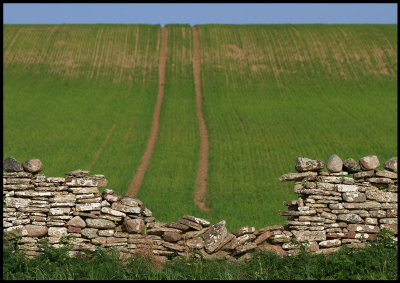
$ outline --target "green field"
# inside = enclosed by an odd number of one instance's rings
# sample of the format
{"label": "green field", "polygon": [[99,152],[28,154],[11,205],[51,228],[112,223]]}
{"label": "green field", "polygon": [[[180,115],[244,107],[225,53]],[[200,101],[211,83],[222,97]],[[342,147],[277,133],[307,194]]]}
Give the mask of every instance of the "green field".
{"label": "green field", "polygon": [[[279,175],[294,171],[295,157],[302,156],[325,161],[335,152],[344,160],[350,157],[357,159],[372,154],[377,155],[382,163],[397,154],[397,25],[199,25],[203,114],[207,125],[210,145],[206,203],[210,209],[209,213],[203,212],[194,205],[193,199],[200,143],[193,74],[193,34],[190,25],[168,25],[168,44],[165,89],[157,141],[138,196],[159,221],[173,222],[185,213],[208,219],[213,223],[225,219],[229,231],[247,225],[258,227],[284,223],[285,217],[279,216],[278,210],[284,209],[281,202],[296,199],[291,183],[279,183]],[[42,173],[48,176],[63,176],[65,171],[90,168],[92,174],[104,174],[109,181],[107,188],[112,188],[119,194],[125,193],[140,162],[149,135],[158,87],[158,67],[160,48],[161,26],[155,25],[3,25],[3,157],[14,156],[19,162],[37,157],[45,164]]]}

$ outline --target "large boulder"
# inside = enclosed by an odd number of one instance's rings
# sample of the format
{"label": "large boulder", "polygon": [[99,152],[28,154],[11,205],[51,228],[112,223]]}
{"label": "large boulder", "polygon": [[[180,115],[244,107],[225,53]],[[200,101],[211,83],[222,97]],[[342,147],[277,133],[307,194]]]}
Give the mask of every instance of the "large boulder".
{"label": "large boulder", "polygon": [[337,173],[342,171],[343,166],[343,162],[339,156],[335,154],[334,154],[332,155],[331,155],[327,162],[327,170],[330,172]]}
{"label": "large boulder", "polygon": [[380,165],[380,163],[378,157],[375,155],[370,155],[368,156],[362,157],[359,162],[362,170],[366,171],[375,169],[379,167]]}
{"label": "large boulder", "polygon": [[349,158],[344,161],[343,162],[343,170],[348,172],[351,173],[359,172],[361,169],[360,165],[352,158]]}
{"label": "large boulder", "polygon": [[224,239],[228,234],[227,230],[225,226],[225,220],[222,220],[214,225],[204,233],[203,237],[205,246],[204,246],[207,253],[211,253],[215,252],[220,245]]}
{"label": "large boulder", "polygon": [[3,170],[5,170],[7,172],[19,172],[23,171],[23,168],[19,162],[13,157],[7,157],[3,162]]}
{"label": "large boulder", "polygon": [[323,169],[324,167],[325,166],[323,161],[321,160],[314,160],[304,157],[297,157],[295,161],[295,168],[298,172],[317,171]]}
{"label": "large boulder", "polygon": [[37,158],[33,159],[27,160],[22,163],[22,166],[25,172],[33,173],[34,174],[39,172],[43,170],[43,165],[41,161],[38,159]]}
{"label": "large boulder", "polygon": [[398,173],[397,161],[397,157],[393,157],[391,158],[383,164],[383,167],[387,170]]}

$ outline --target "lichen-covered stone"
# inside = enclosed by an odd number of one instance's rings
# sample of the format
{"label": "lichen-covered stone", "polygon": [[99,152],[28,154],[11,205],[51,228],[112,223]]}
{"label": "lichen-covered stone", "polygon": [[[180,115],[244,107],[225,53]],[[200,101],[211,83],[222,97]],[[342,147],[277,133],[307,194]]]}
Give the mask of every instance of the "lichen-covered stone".
{"label": "lichen-covered stone", "polygon": [[361,169],[360,165],[352,158],[349,158],[343,161],[343,170],[348,171],[346,172],[352,173],[359,172]]}
{"label": "lichen-covered stone", "polygon": [[396,173],[398,172],[397,161],[397,157],[393,157],[391,158],[383,164],[383,167],[388,170]]}
{"label": "lichen-covered stone", "polygon": [[228,233],[225,226],[225,220],[222,220],[214,225],[204,233],[203,237],[205,245],[205,250],[209,253],[215,252],[223,240],[227,235]]}
{"label": "lichen-covered stone", "polygon": [[317,171],[323,169],[324,167],[324,162],[321,160],[314,160],[304,157],[297,157],[295,161],[295,169],[299,172],[313,171]]}
{"label": "lichen-covered stone", "polygon": [[140,233],[144,230],[145,226],[144,221],[140,218],[136,218],[138,219],[132,219],[126,220],[123,222],[123,226],[128,233]]}
{"label": "lichen-covered stone", "polygon": [[115,228],[116,224],[115,226],[114,222],[106,219],[98,219],[92,218],[88,218],[85,220],[87,227],[91,228],[104,229],[110,229]]}
{"label": "lichen-covered stone", "polygon": [[375,169],[379,167],[380,165],[380,163],[378,157],[375,155],[371,155],[363,157],[362,157],[359,162],[360,165],[362,170],[366,171]]}
{"label": "lichen-covered stone", "polygon": [[7,157],[3,162],[3,170],[5,170],[7,172],[19,172],[23,171],[23,168],[21,164],[13,157]]}

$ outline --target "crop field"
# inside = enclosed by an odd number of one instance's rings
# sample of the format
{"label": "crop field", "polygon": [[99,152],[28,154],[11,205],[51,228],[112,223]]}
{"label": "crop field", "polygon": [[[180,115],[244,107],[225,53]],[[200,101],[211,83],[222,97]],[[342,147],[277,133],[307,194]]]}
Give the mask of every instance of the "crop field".
{"label": "crop field", "polygon": [[149,139],[158,92],[162,86],[164,93],[159,115],[159,125],[153,151],[137,196],[159,221],[173,222],[185,213],[209,219],[213,224],[225,218],[229,231],[247,225],[258,227],[284,223],[285,219],[276,212],[283,209],[282,202],[296,199],[291,183],[279,183],[278,176],[294,171],[294,159],[299,156],[326,161],[334,152],[344,160],[350,157],[357,159],[374,153],[383,162],[397,154],[397,25],[198,25],[202,114],[208,133],[208,155],[205,202],[210,211],[203,211],[194,202],[201,144],[194,75],[194,28],[188,25],[166,25],[167,34],[165,84],[159,86],[159,72],[162,28],[158,25],[3,25],[3,157],[14,156],[19,162],[38,157],[44,164],[43,174],[47,176],[63,176],[64,172],[76,169],[90,169],[91,174],[104,174],[109,181],[107,188],[112,188],[118,195],[126,192],[140,164]]}

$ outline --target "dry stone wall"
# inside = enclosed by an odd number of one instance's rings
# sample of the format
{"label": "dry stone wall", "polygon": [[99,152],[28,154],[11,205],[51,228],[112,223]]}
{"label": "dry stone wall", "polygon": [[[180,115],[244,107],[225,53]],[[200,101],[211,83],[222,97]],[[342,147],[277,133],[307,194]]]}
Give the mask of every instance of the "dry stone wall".
{"label": "dry stone wall", "polygon": [[286,174],[280,177],[280,181],[294,181],[294,191],[299,194],[298,199],[282,203],[289,209],[279,211],[279,215],[290,216],[284,225],[268,226],[257,230],[251,226],[242,227],[232,232],[227,231],[224,220],[213,225],[207,220],[186,214],[176,221],[167,223],[157,221],[150,210],[138,199],[115,194],[112,189],[104,189],[101,194],[98,188],[107,186],[107,181],[103,175],[88,176],[89,171],[79,170],[65,173],[67,177],[48,177],[39,173],[43,168],[43,164],[37,159],[27,160],[21,164],[11,156],[3,162],[3,210],[3,226],[4,236],[10,237],[14,234],[21,237],[17,244],[30,257],[43,253],[37,244],[43,239],[48,239],[49,244],[60,248],[63,237],[68,236],[72,248],[69,255],[73,256],[82,249],[94,251],[98,246],[117,249],[129,256],[139,253],[153,256],[157,260],[164,261],[180,255],[188,257],[223,258],[234,260],[241,260],[251,257],[251,252],[257,249],[272,250],[280,256],[296,254],[300,249],[292,240],[305,245],[311,253],[330,253],[337,250],[345,244],[351,248],[364,245],[363,239],[374,240],[381,227],[385,227],[394,232],[397,241],[397,157],[392,158],[383,164],[384,170],[377,169],[381,164],[376,156],[363,157],[359,162],[350,159],[343,161],[336,155],[332,155],[325,166],[324,161],[298,157],[295,162],[296,173]]}

